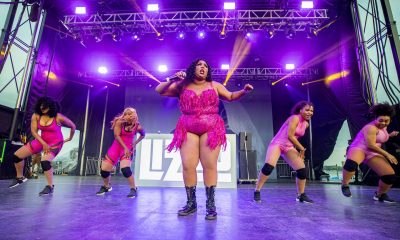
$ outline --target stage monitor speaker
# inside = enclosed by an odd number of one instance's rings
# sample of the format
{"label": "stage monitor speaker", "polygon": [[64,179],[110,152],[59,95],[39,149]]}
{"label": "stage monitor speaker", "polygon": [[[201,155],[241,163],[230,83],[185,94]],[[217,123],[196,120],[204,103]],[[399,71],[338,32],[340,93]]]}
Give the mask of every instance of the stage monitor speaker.
{"label": "stage monitor speaker", "polygon": [[[0,144],[1,150],[0,148],[1,153],[0,164],[0,179],[8,179],[15,178],[16,176],[16,172],[15,167],[13,161],[13,156],[14,152],[18,150],[22,145],[11,142],[7,140],[0,140]],[[25,173],[25,168],[24,171]]]}
{"label": "stage monitor speaker", "polygon": [[240,151],[239,154],[239,181],[254,181],[258,179],[257,162],[256,151],[254,150],[250,150],[248,151]]}
{"label": "stage monitor speaker", "polygon": [[241,151],[252,150],[252,134],[248,132],[241,132],[239,133],[240,149]]}

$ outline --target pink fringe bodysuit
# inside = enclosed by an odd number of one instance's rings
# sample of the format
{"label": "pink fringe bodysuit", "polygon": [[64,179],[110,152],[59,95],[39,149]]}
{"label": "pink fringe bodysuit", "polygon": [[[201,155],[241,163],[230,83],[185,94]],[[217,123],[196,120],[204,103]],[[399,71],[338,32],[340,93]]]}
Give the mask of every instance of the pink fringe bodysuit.
{"label": "pink fringe bodysuit", "polygon": [[207,144],[212,150],[221,145],[225,148],[226,146],[226,132],[224,122],[218,113],[219,99],[218,95],[212,85],[210,82],[210,88],[201,92],[198,96],[195,91],[188,89],[184,89],[180,95],[180,109],[182,114],[178,121],[171,144],[168,147],[168,151],[172,151],[174,149],[180,149],[182,143],[186,140],[187,132],[189,132],[200,136],[206,133],[208,134]]}

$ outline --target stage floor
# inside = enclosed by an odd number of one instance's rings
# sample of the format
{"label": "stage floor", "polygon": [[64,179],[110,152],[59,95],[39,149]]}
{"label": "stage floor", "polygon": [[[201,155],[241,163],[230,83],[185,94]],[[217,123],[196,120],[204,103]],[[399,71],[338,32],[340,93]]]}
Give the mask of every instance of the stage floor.
{"label": "stage floor", "polygon": [[[204,220],[205,208],[205,194],[203,188],[198,189],[198,213],[187,217],[178,217],[176,211],[185,204],[186,198],[184,188],[139,188],[139,197],[130,200],[126,196],[130,190],[124,177],[113,177],[113,191],[105,196],[95,196],[101,184],[101,177],[83,177],[55,176],[55,193],[51,196],[38,197],[38,193],[45,186],[44,178],[41,174],[39,179],[33,179],[14,189],[8,189],[9,180],[0,180],[0,239],[175,239],[338,239],[399,239],[400,219],[400,203],[390,204],[375,202],[372,198],[375,188],[364,186],[352,186],[353,198],[346,198],[341,195],[340,185],[330,184],[308,184],[307,192],[316,204],[303,204],[295,201],[295,183],[267,183],[262,191],[263,202],[259,204],[252,202],[253,185],[241,185],[237,190],[227,189],[217,189],[216,198],[218,217],[217,221],[208,221]],[[400,202],[400,189],[392,189],[390,196]]]}

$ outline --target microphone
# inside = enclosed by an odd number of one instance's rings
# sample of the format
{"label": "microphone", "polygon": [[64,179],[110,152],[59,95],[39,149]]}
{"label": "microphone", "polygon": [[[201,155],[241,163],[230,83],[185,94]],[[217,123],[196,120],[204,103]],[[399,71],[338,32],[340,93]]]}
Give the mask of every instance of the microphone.
{"label": "microphone", "polygon": [[[166,81],[173,81],[171,82],[181,80],[181,78],[175,74],[176,75],[173,75],[169,77],[166,78]],[[182,76],[185,77],[186,77],[186,73],[185,72],[181,72],[183,73]]]}

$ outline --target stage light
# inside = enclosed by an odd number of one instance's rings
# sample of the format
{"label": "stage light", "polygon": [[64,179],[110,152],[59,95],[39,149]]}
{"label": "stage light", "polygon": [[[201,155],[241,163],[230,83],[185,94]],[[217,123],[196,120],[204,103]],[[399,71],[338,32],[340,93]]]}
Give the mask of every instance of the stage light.
{"label": "stage light", "polygon": [[221,39],[225,39],[227,34],[226,35],[226,31],[221,31],[219,34],[219,38]]}
{"label": "stage light", "polygon": [[272,26],[268,28],[266,37],[270,39],[272,39],[275,35],[275,28],[274,30],[273,26]]}
{"label": "stage light", "polygon": [[235,10],[235,2],[224,2],[224,10]]}
{"label": "stage light", "polygon": [[156,33],[156,36],[157,40],[163,41],[165,37],[164,33],[160,32]]}
{"label": "stage light", "polygon": [[197,32],[197,37],[200,39],[204,39],[205,37],[205,31],[203,30],[201,30]]}
{"label": "stage light", "polygon": [[112,39],[116,42],[120,42],[122,38],[121,34],[122,36],[122,34],[120,30],[115,30],[112,34]]}
{"label": "stage light", "polygon": [[290,85],[286,83],[285,86],[286,87],[288,87]]}
{"label": "stage light", "polygon": [[96,32],[94,34],[94,38],[96,42],[101,42],[103,38],[103,35],[101,31]]}
{"label": "stage light", "polygon": [[295,69],[295,65],[291,63],[287,63],[285,66],[285,69],[288,70],[294,70]]}
{"label": "stage light", "polygon": [[288,39],[292,39],[290,40],[294,39],[294,38],[296,34],[296,32],[293,27],[288,27],[286,30],[286,38]]}
{"label": "stage light", "polygon": [[307,25],[305,29],[307,38],[310,39],[316,36],[317,36],[318,32],[316,28],[309,25]]}
{"label": "stage light", "polygon": [[103,66],[99,66],[101,67],[98,67],[98,72],[101,74],[107,74],[108,72],[108,71],[107,67]]}
{"label": "stage light", "polygon": [[157,4],[147,4],[147,11],[150,12],[158,12],[159,10],[159,5]]}
{"label": "stage light", "polygon": [[310,9],[314,8],[314,6],[313,1],[302,1],[301,8],[306,9]]}
{"label": "stage light", "polygon": [[75,14],[82,14],[82,15],[86,14],[86,7],[81,7],[83,6],[79,7],[76,7],[75,10]]}
{"label": "stage light", "polygon": [[221,67],[222,70],[229,70],[230,67],[229,64],[222,64]]}
{"label": "stage light", "polygon": [[139,41],[140,40],[140,36],[136,33],[135,33],[132,35],[132,39],[136,41]]}
{"label": "stage light", "polygon": [[158,71],[161,72],[167,72],[168,70],[168,69],[167,65],[159,65],[158,67]]}
{"label": "stage light", "polygon": [[251,39],[252,33],[250,31],[246,31],[248,32],[245,32],[245,38],[249,40]]}

